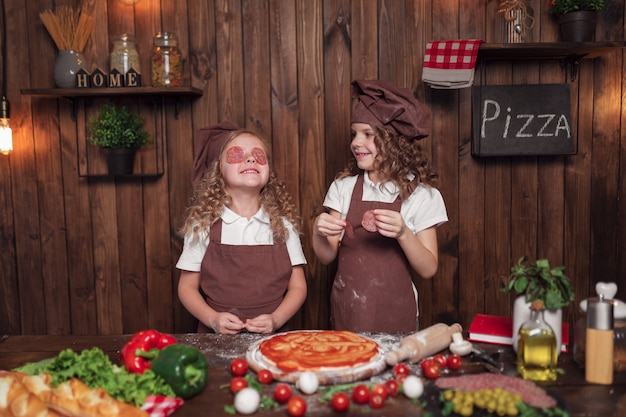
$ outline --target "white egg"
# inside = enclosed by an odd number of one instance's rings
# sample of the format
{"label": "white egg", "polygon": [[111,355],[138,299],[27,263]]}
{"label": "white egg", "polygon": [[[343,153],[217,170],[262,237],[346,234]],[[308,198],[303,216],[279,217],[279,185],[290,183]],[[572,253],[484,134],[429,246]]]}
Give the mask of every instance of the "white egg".
{"label": "white egg", "polygon": [[409,375],[404,379],[403,384],[403,391],[405,396],[409,398],[418,398],[423,394],[424,388],[422,380],[418,377],[414,375]]}
{"label": "white egg", "polygon": [[312,394],[316,392],[319,386],[319,381],[317,376],[314,372],[310,371],[306,371],[301,373],[296,383],[296,387],[304,394]]}
{"label": "white egg", "polygon": [[260,402],[260,395],[258,391],[252,388],[248,387],[237,392],[235,396],[234,403],[235,408],[238,413],[247,415],[254,413],[258,409]]}

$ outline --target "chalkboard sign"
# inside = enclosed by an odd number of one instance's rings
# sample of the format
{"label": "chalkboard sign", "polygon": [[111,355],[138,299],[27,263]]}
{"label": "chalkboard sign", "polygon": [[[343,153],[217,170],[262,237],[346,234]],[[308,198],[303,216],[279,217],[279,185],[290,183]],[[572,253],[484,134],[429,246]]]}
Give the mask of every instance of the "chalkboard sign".
{"label": "chalkboard sign", "polygon": [[568,84],[543,84],[539,85],[509,85],[475,86],[472,91],[473,138],[472,154],[476,156],[554,155],[575,154],[575,147],[571,115],[570,88]]}

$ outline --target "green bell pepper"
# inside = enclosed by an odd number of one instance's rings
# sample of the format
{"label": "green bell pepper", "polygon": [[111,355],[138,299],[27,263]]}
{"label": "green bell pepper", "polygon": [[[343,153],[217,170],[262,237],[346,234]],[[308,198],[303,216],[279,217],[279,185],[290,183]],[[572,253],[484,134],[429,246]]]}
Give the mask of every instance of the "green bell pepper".
{"label": "green bell pepper", "polygon": [[175,344],[164,347],[156,358],[151,361],[151,368],[154,373],[162,377],[171,387],[176,395],[184,399],[188,399],[202,391],[207,382],[208,376],[208,363],[203,353],[195,347],[182,344]]}

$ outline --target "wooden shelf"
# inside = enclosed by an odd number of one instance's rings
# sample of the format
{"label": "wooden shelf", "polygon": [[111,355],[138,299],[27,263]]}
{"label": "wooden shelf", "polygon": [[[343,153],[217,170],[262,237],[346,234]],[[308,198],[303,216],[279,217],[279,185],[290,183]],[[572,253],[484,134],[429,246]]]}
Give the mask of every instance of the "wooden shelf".
{"label": "wooden shelf", "polygon": [[177,97],[186,96],[199,97],[203,94],[202,90],[192,87],[118,87],[114,88],[58,88],[36,89],[21,89],[21,94],[33,96],[53,98],[63,97],[67,98],[90,97],[123,96],[173,96]]}
{"label": "wooden shelf", "polygon": [[89,164],[88,145],[79,142],[77,136],[77,155],[79,170],[79,177],[102,180],[129,179],[153,179],[161,177],[164,173],[164,152],[166,108],[165,97],[172,97],[176,99],[174,106],[174,115],[178,119],[179,107],[179,99],[183,97],[199,98],[203,95],[202,90],[192,87],[116,87],[114,88],[55,88],[33,89],[20,89],[21,94],[41,98],[68,99],[71,103],[71,118],[77,123],[77,102],[84,105],[89,102],[88,98],[115,98],[136,97],[153,101],[155,115],[153,128],[155,132],[154,155],[154,172],[142,172],[130,175],[114,176],[103,173],[91,173],[88,166]]}
{"label": "wooden shelf", "polygon": [[597,42],[571,43],[557,42],[555,43],[485,43],[481,44],[478,52],[478,60],[536,60],[557,59],[566,60],[593,59],[626,47],[626,42]]}

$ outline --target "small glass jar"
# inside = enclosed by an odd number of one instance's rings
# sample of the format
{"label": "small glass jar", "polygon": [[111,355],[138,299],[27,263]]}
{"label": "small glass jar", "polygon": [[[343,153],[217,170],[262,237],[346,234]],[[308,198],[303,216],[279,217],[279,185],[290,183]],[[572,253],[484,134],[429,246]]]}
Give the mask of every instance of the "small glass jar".
{"label": "small glass jar", "polygon": [[182,55],[177,45],[177,39],[175,34],[170,32],[158,32],[154,38],[154,45],[152,51],[152,86],[159,87],[178,86],[182,86]]}
{"label": "small glass jar", "polygon": [[128,34],[122,34],[115,37],[113,43],[110,55],[110,70],[117,69],[122,74],[126,74],[132,67],[137,73],[141,73],[140,58],[136,46],[135,40],[133,36]]}

